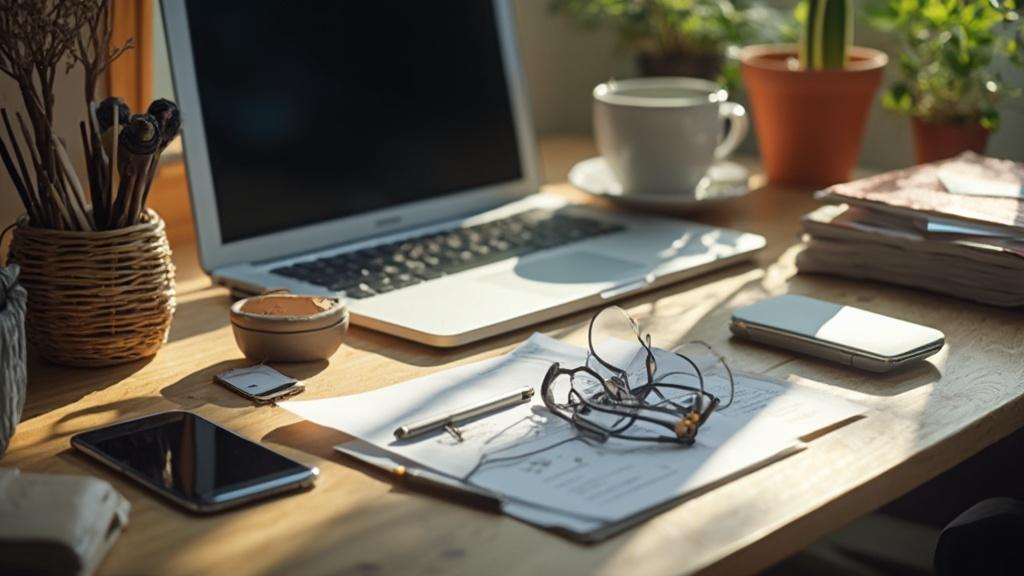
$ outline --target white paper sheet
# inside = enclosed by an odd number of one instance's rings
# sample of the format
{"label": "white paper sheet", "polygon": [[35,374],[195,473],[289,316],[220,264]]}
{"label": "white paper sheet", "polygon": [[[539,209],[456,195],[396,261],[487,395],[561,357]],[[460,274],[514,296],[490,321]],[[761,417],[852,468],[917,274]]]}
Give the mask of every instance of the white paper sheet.
{"label": "white paper sheet", "polygon": [[[797,438],[862,413],[864,409],[839,398],[745,374],[736,374],[736,396],[731,407],[715,412],[702,428],[694,447],[612,439],[603,444],[581,440],[575,428],[548,412],[540,396],[540,382],[553,361],[571,367],[585,363],[585,351],[536,334],[509,355],[472,364],[367,393],[321,400],[281,402],[280,406],[318,424],[343,431],[365,443],[338,447],[343,451],[367,452],[366,444],[397,460],[410,462],[504,495],[506,513],[541,525],[581,532],[624,520],[643,511],[693,491],[709,487],[798,450],[802,445]],[[522,386],[533,386],[537,391],[534,400],[460,426],[464,440],[459,443],[446,432],[399,443],[392,432],[401,425],[499,395]],[[631,362],[631,371],[643,366],[635,347],[624,344],[619,348],[617,362]],[[725,379],[710,378],[707,385],[722,397],[727,385]]]}
{"label": "white paper sheet", "polygon": [[[514,501],[505,501],[502,506],[502,512],[511,517],[545,528],[562,530],[580,536],[589,534],[606,526],[605,522],[578,517],[562,512],[556,512]],[[416,466],[411,462],[361,440],[354,440],[337,446],[336,449],[340,452],[382,469],[393,469],[396,465]]]}
{"label": "white paper sheet", "polygon": [[966,165],[959,163],[940,169],[938,176],[943,185],[949,193],[974,196],[984,196],[1004,198],[1024,199],[1024,185],[1016,178],[1008,174],[999,174],[997,178],[987,173],[984,169],[977,167],[973,170],[968,170]]}

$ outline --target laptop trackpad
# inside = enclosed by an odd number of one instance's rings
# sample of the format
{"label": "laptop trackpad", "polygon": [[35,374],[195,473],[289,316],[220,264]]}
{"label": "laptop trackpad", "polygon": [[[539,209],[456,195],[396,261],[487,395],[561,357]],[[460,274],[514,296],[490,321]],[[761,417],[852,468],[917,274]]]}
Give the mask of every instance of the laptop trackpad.
{"label": "laptop trackpad", "polygon": [[[641,277],[646,274],[646,264],[584,250],[578,250],[544,257],[528,258],[517,263],[512,272],[520,278],[536,282],[555,284],[590,284],[612,282]],[[508,272],[497,275],[508,279]]]}

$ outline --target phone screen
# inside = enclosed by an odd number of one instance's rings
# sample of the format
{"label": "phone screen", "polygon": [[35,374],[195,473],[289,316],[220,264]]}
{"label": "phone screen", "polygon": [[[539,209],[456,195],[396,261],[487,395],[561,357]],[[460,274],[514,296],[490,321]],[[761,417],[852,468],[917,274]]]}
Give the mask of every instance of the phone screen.
{"label": "phone screen", "polygon": [[257,493],[268,490],[280,491],[280,481],[298,476],[307,478],[316,475],[315,470],[254,443],[189,412],[167,412],[76,435],[72,442],[76,447],[124,470],[145,483],[175,499],[194,503],[200,508],[243,498],[250,499]]}

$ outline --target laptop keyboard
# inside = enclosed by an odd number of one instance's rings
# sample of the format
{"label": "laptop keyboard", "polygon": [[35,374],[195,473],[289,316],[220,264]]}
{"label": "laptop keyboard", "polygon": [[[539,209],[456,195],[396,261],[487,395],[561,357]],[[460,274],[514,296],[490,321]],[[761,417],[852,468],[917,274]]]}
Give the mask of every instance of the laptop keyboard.
{"label": "laptop keyboard", "polygon": [[622,225],[562,214],[551,210],[536,209],[507,218],[469,227],[462,227],[356,251],[297,263],[274,269],[273,273],[325,287],[333,291],[345,291],[348,298],[361,299],[513,257],[625,229]]}

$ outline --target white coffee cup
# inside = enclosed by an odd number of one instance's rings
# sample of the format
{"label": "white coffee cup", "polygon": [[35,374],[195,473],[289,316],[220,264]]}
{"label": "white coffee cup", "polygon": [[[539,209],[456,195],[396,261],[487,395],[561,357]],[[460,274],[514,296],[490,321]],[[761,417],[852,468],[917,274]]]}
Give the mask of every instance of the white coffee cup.
{"label": "white coffee cup", "polygon": [[[727,101],[728,93],[714,82],[695,78],[673,77],[655,77],[610,81],[596,86],[593,91],[593,115],[595,136],[598,149],[622,187],[622,193],[693,195],[714,161],[724,159],[732,153],[747,135],[748,121],[743,105]],[[723,130],[723,122],[729,120],[727,131]]]}

